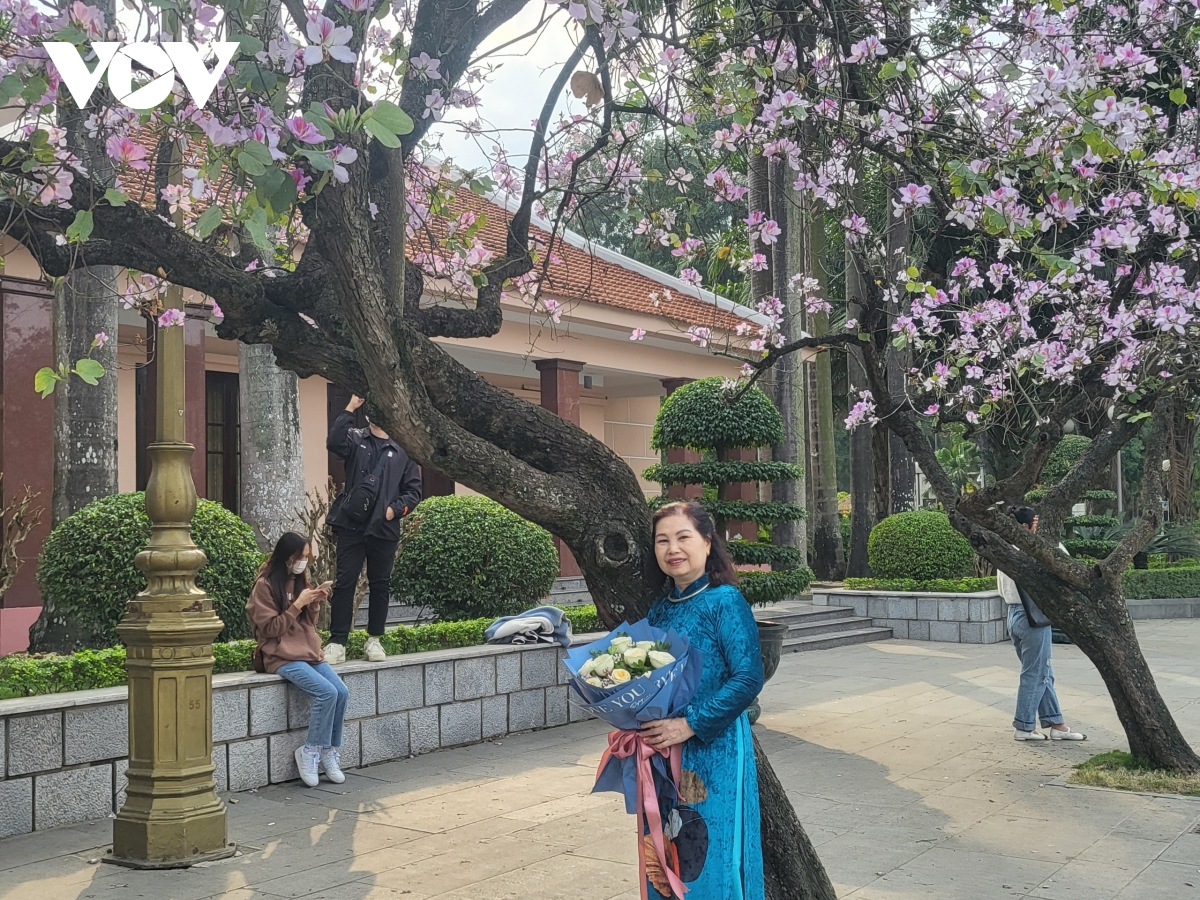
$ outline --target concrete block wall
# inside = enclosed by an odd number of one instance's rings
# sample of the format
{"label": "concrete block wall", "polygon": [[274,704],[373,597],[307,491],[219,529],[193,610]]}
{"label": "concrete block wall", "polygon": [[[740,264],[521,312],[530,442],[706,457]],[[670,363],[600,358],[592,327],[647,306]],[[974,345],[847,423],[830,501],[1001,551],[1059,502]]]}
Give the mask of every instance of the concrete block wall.
{"label": "concrete block wall", "polygon": [[875,626],[892,628],[894,638],[959,643],[998,643],[1008,639],[1007,622],[1007,606],[998,593],[964,594],[833,590],[813,589],[814,606],[852,607],[856,616],[871,617]]}
{"label": "concrete block wall", "polygon": [[[556,647],[483,646],[390,657],[385,663],[351,662],[337,668],[351,693],[343,736],[343,766],[357,768],[500,737],[507,734],[560,725],[587,717],[568,701],[563,651]],[[124,801],[128,724],[127,690],[118,688],[0,701],[0,838],[103,817],[118,810]],[[213,761],[218,791],[242,791],[298,778],[293,753],[305,740],[310,708],[308,697],[278,676],[243,673],[213,677]]]}

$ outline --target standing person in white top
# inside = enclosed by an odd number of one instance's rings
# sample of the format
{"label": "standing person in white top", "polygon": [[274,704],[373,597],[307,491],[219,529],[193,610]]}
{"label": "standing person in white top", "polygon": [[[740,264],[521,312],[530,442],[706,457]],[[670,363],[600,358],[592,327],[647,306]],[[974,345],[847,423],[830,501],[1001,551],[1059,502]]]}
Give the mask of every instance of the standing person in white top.
{"label": "standing person in white top", "polygon": [[[1014,720],[1014,738],[1018,741],[1084,741],[1087,736],[1071,729],[1065,724],[1055,689],[1051,662],[1052,628],[1048,625],[1039,627],[1030,623],[1020,595],[1021,590],[1008,574],[997,570],[997,588],[1008,605],[1008,628],[1021,664],[1021,671]],[[1010,514],[1021,524],[1037,532],[1037,517],[1028,506],[1011,509]],[[1039,717],[1043,728],[1049,729],[1049,736],[1036,729]]]}

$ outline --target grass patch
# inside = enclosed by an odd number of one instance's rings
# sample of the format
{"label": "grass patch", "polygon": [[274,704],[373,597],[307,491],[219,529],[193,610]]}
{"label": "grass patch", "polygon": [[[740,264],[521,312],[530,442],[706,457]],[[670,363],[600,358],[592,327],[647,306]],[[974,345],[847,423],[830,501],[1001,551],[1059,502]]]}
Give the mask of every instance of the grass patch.
{"label": "grass patch", "polygon": [[1123,751],[1110,751],[1093,757],[1078,766],[1067,782],[1071,784],[1151,793],[1178,794],[1188,796],[1200,796],[1200,774],[1188,774],[1173,770],[1157,769]]}

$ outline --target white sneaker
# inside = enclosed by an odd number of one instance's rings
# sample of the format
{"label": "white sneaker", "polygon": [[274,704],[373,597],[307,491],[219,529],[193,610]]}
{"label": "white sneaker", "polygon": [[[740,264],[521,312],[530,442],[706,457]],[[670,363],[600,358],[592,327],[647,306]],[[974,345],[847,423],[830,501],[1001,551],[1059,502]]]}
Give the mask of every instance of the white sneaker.
{"label": "white sneaker", "polygon": [[305,744],[295,750],[295,758],[300,777],[307,787],[316,787],[319,782],[319,768],[321,761],[321,755],[319,749],[309,749]]}
{"label": "white sneaker", "polygon": [[367,660],[373,662],[381,662],[386,660],[387,655],[382,647],[378,637],[369,637],[365,643],[364,650]]}
{"label": "white sneaker", "polygon": [[334,665],[344,663],[346,659],[345,645],[332,642],[326,645],[324,652],[324,660],[327,664]]}
{"label": "white sneaker", "polygon": [[320,765],[329,780],[337,785],[345,782],[346,778],[340,767],[340,748],[332,747],[321,749],[320,758]]}
{"label": "white sneaker", "polygon": [[1045,734],[1038,731],[1024,731],[1020,729],[1014,729],[1014,739],[1019,742],[1024,741],[1045,741],[1048,739]]}
{"label": "white sneaker", "polygon": [[1051,741],[1086,741],[1086,735],[1082,733],[1076,732],[1070,729],[1063,731],[1052,728],[1049,733]]}

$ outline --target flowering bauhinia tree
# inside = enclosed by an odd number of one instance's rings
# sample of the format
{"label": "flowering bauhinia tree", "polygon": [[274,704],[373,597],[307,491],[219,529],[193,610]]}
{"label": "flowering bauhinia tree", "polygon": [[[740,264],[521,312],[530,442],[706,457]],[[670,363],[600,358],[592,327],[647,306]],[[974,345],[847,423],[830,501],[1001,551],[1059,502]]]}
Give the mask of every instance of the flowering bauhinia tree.
{"label": "flowering bauhinia tree", "polygon": [[[847,427],[886,427],[913,453],[951,520],[982,556],[1016,577],[1096,664],[1105,679],[1134,754],[1157,765],[1197,772],[1200,760],[1174,724],[1143,658],[1120,590],[1123,571],[1161,525],[1162,468],[1173,420],[1185,421],[1195,406],[1200,339],[1198,265],[1200,170],[1197,82],[1200,11],[1195,0],[1018,3],[855,3],[823,1],[707,9],[675,33],[679,51],[660,61],[661,97],[682,97],[678,122],[665,102],[654,107],[679,145],[706,160],[708,189],[730,202],[742,199],[745,161],[763,157],[790,185],[788,204],[748,212],[739,264],[748,273],[772,266],[770,248],[787,216],[820,217],[846,249],[844,263],[820,252],[786,259],[785,281],[811,317],[830,310],[830,280],[844,282],[849,312],[843,334],[798,338],[779,296],[759,299],[759,310],[775,317],[742,347],[747,378],[755,381],[786,355],[818,342],[849,351],[861,365],[866,382],[851,410]],[[1141,519],[1109,557],[1091,564],[1070,558],[1057,547],[1071,505],[1150,420]],[[938,463],[929,434],[946,424],[964,426],[968,435],[1004,428],[1026,436],[1014,474],[964,498]],[[1002,512],[1034,487],[1066,421],[1096,411],[1111,420],[1072,471],[1041,501],[1041,531],[1031,535]],[[691,260],[732,251],[693,239],[673,207],[643,211],[641,227]],[[708,147],[687,139],[698,116],[725,120]]]}

